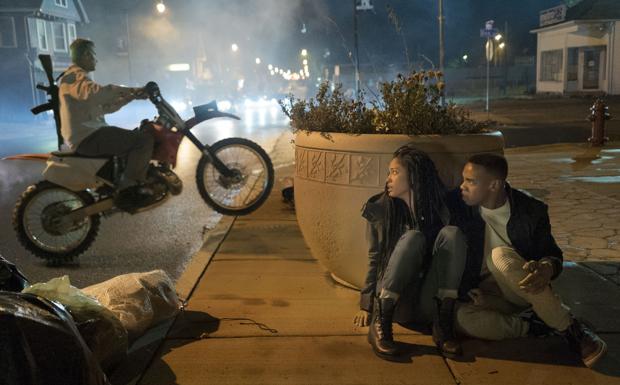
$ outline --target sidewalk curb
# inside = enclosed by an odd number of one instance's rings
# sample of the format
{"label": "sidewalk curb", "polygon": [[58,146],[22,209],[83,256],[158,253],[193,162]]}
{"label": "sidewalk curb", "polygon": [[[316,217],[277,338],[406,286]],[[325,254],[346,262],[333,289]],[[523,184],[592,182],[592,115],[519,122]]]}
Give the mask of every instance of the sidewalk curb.
{"label": "sidewalk curb", "polygon": [[229,233],[237,217],[223,216],[215,227],[207,233],[201,248],[190,260],[184,271],[176,283],[176,291],[180,299],[187,301],[191,296],[197,285],[200,279],[205,272],[208,266]]}
{"label": "sidewalk curb", "polygon": [[[174,317],[152,328],[134,342],[128,350],[127,357],[121,366],[112,372],[108,380],[114,385],[135,385],[140,382],[144,374],[152,362],[156,354],[178,317]],[[188,301],[210,263],[229,233],[237,217],[223,216],[215,227],[206,234],[202,247],[191,259],[176,284],[176,290],[180,300]]]}

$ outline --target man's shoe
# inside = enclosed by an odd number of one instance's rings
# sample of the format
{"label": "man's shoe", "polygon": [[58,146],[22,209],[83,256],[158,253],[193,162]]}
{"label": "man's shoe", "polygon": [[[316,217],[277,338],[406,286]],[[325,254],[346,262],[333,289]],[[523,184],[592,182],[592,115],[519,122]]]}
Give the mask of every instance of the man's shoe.
{"label": "man's shoe", "polygon": [[442,300],[435,298],[437,307],[433,321],[432,332],[433,340],[442,354],[447,357],[454,357],[462,355],[462,347],[456,336],[454,329],[455,309],[456,299],[452,298],[445,298]]}
{"label": "man's shoe", "polygon": [[149,187],[145,185],[139,185],[126,188],[120,191],[115,199],[115,203],[118,208],[128,211],[138,208],[150,202],[154,195],[154,191]]}
{"label": "man's shoe", "polygon": [[369,327],[368,342],[372,345],[374,353],[381,358],[390,361],[398,360],[399,352],[397,346],[393,339],[392,321],[395,308],[395,301],[390,298],[375,298],[371,320]]}
{"label": "man's shoe", "polygon": [[580,355],[581,359],[586,367],[591,368],[604,356],[607,350],[607,345],[601,338],[596,335],[594,331],[585,324],[577,319],[573,318],[572,322],[564,334],[568,342],[571,349]]}
{"label": "man's shoe", "polygon": [[528,323],[529,327],[527,335],[530,337],[539,338],[543,338],[551,336],[556,334],[556,330],[550,327],[543,321],[532,311],[530,315],[529,311],[527,315],[523,315],[520,317]]}

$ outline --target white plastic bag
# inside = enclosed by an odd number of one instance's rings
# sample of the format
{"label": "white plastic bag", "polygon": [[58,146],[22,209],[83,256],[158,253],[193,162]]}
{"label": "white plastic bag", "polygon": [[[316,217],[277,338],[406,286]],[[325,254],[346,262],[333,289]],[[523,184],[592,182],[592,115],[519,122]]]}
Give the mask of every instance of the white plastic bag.
{"label": "white plastic bag", "polygon": [[101,304],[95,299],[89,296],[77,288],[71,285],[69,277],[65,276],[54,278],[47,282],[34,284],[25,288],[22,292],[36,295],[62,304],[70,313],[81,335],[104,371],[122,360],[126,355],[128,347],[128,334],[116,315]]}
{"label": "white plastic bag", "polygon": [[95,299],[86,295],[77,288],[71,285],[69,277],[65,274],[64,276],[51,279],[50,281],[42,283],[36,283],[25,288],[22,292],[34,294],[60,303],[67,307],[71,307],[75,308],[84,307],[101,308],[105,311],[101,304]]}
{"label": "white plastic bag", "polygon": [[128,332],[130,341],[142,335],[146,330],[160,322],[176,315],[180,307],[180,303],[171,278],[162,270],[155,270],[150,272],[140,273],[132,273],[118,276],[106,281],[84,288],[83,292],[95,298],[104,306],[115,314]]}

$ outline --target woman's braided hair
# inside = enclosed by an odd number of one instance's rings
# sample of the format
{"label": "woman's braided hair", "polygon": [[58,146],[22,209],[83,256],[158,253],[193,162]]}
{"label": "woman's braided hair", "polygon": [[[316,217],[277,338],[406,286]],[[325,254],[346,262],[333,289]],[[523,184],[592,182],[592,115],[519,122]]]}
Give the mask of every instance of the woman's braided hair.
{"label": "woman's braided hair", "polygon": [[386,184],[385,193],[387,200],[387,210],[385,210],[384,227],[384,246],[379,274],[382,275],[388,263],[395,246],[407,226],[411,227],[416,226],[419,230],[423,231],[437,225],[441,220],[441,212],[445,204],[446,189],[439,176],[434,163],[425,152],[417,149],[411,145],[404,145],[396,150],[392,156],[407,170],[409,184],[412,194],[412,211],[408,208],[407,203],[400,199],[389,197]]}

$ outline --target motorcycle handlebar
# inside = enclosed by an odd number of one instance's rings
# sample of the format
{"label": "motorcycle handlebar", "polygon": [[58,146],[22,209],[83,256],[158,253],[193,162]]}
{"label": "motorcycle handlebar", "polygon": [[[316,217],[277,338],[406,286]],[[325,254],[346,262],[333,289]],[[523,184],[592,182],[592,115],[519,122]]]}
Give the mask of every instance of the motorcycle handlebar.
{"label": "motorcycle handlebar", "polygon": [[160,94],[160,90],[158,84],[155,82],[151,81],[146,84],[144,88],[146,92],[149,96],[151,98],[156,98],[161,95]]}

